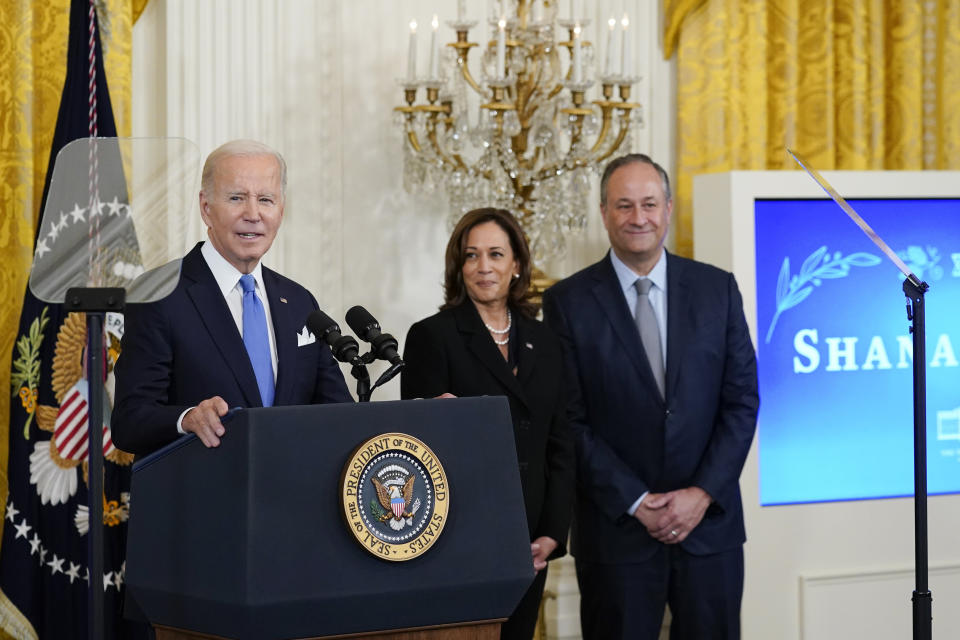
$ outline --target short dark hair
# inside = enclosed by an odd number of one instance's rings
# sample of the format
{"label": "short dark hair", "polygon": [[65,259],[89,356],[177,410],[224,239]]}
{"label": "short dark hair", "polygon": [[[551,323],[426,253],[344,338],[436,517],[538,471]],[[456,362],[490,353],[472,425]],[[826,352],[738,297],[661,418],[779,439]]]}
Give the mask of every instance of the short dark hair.
{"label": "short dark hair", "polygon": [[471,230],[478,225],[488,222],[494,222],[505,232],[509,239],[511,248],[518,265],[519,277],[511,279],[508,295],[508,304],[526,317],[535,318],[539,307],[531,301],[530,283],[532,270],[529,249],[523,230],[513,215],[508,210],[492,208],[480,208],[468,212],[459,220],[452,233],[447,245],[445,259],[444,300],[441,310],[457,306],[468,297],[462,274],[468,237]]}
{"label": "short dark hair", "polygon": [[607,190],[607,186],[611,175],[618,169],[626,165],[636,163],[648,164],[654,168],[661,178],[664,195],[667,203],[672,200],[672,196],[668,174],[662,167],[646,154],[638,153],[633,153],[618,157],[607,164],[602,175],[600,187],[600,201],[601,205],[606,205]]}

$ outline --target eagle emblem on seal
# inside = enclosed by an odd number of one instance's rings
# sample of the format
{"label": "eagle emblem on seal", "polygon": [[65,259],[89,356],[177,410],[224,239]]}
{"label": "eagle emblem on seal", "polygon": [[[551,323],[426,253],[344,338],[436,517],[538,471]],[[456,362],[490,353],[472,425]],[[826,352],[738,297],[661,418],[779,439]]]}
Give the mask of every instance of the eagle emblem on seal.
{"label": "eagle emblem on seal", "polygon": [[407,475],[406,477],[389,474],[390,471],[399,469],[395,464],[383,470],[388,477],[382,481],[375,475],[371,479],[376,491],[378,500],[384,511],[376,517],[381,522],[387,523],[394,530],[399,531],[407,525],[412,525],[413,518],[420,506],[420,499],[413,500],[415,475]]}

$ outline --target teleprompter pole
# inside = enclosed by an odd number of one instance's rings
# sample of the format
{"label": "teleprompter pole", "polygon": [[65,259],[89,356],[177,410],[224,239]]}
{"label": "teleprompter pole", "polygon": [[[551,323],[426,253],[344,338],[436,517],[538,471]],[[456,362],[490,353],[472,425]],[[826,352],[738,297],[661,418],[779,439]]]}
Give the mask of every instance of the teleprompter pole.
{"label": "teleprompter pole", "polygon": [[88,502],[89,532],[88,545],[90,585],[89,604],[90,618],[88,622],[91,634],[101,633],[104,628],[104,598],[103,594],[104,534],[102,523],[103,513],[103,435],[102,431],[103,403],[103,334],[104,314],[100,312],[87,312],[87,324],[88,418],[88,479]]}
{"label": "teleprompter pole", "polygon": [[103,332],[105,312],[110,311],[122,312],[125,304],[125,290],[121,288],[72,288],[67,290],[64,305],[67,311],[86,312],[87,338],[88,421],[88,511],[89,525],[88,536],[89,606],[88,635],[91,640],[105,637],[104,596],[103,581],[104,577],[103,484],[103,422],[104,366]]}
{"label": "teleprompter pole", "polygon": [[929,288],[927,284],[908,277],[903,284],[903,290],[907,298],[907,316],[911,323],[911,331],[913,338],[913,393],[914,439],[915,529],[915,563],[916,585],[912,595],[913,609],[913,640],[932,640],[932,595],[928,586],[928,531],[926,442],[925,319],[924,294]]}
{"label": "teleprompter pole", "polygon": [[915,504],[915,561],[916,587],[913,593],[913,640],[931,640],[932,614],[931,610],[932,596],[928,588],[928,544],[926,434],[925,329],[924,295],[929,289],[929,285],[918,278],[903,260],[820,174],[792,150],[786,150],[905,276],[903,290],[907,298],[907,318],[912,322],[913,346],[914,454]]}

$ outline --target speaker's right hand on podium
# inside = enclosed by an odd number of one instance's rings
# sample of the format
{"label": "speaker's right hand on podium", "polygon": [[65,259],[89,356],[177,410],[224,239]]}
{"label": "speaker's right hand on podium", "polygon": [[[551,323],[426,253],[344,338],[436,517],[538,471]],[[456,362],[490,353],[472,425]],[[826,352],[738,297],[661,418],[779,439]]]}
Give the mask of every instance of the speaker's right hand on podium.
{"label": "speaker's right hand on podium", "polygon": [[220,420],[228,411],[229,407],[225,401],[218,395],[200,402],[196,407],[189,410],[184,416],[181,423],[182,430],[187,433],[194,433],[203,443],[207,447],[217,447],[220,443],[220,438],[225,434],[225,429]]}

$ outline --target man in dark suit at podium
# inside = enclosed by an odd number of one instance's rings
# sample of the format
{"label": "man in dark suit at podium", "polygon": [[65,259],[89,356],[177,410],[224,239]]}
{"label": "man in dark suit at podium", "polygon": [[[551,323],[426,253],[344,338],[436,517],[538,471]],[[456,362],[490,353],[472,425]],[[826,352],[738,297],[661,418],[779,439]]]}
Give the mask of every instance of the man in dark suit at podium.
{"label": "man in dark suit at podium", "polygon": [[612,249],[604,259],[550,288],[543,298],[545,319],[562,339],[567,360],[571,393],[570,415],[578,452],[578,489],[572,539],[581,594],[581,622],[585,639],[657,639],[667,604],[672,614],[671,639],[738,638],[745,534],[738,480],[754,434],[758,401],[755,355],[743,314],[741,297],[732,275],[708,265],[668,254],[663,247],[672,210],[668,174],[646,155],[634,154],[610,162],[601,181],[601,211]]}
{"label": "man in dark suit at podium", "polygon": [[116,365],[116,392],[111,424],[113,441],[118,448],[143,456],[187,433],[194,433],[207,447],[216,447],[226,431],[220,419],[230,408],[323,403],[352,401],[340,370],[326,345],[316,340],[305,328],[305,318],[319,306],[313,296],[303,287],[259,263],[272,244],[283,217],[287,168],[281,155],[264,144],[243,140],[226,143],[211,153],[204,164],[199,202],[201,216],[208,229],[208,241],[197,245],[183,258],[179,282],[173,293],[158,302],[127,306],[121,355]]}

